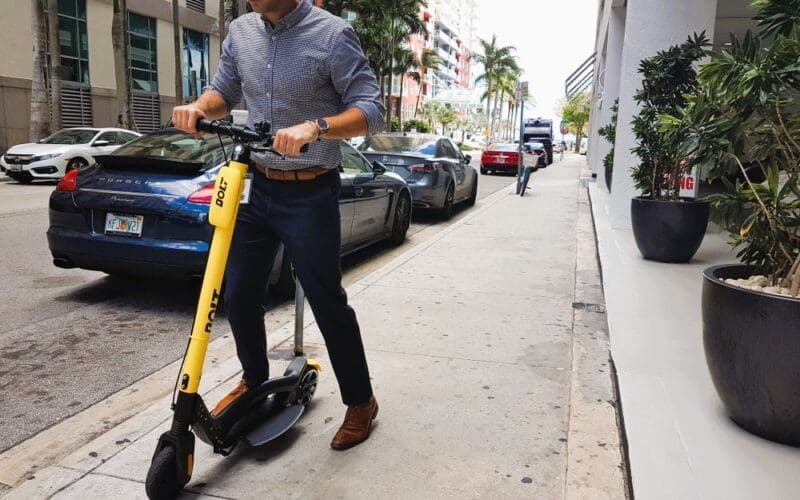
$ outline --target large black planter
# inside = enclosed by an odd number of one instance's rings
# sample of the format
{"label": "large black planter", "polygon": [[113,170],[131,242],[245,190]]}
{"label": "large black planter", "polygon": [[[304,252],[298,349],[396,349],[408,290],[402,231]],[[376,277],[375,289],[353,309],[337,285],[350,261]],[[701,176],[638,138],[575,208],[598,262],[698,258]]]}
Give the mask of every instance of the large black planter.
{"label": "large black planter", "polygon": [[703,336],[706,358],[712,379],[718,393],[732,420],[748,431],[771,440],[800,447],[800,299],[781,297],[745,289],[724,283],[720,278],[745,278],[752,274],[745,265],[714,266],[705,270],[702,296]]}
{"label": "large black planter", "polygon": [[609,192],[611,192],[613,176],[613,170],[605,167],[604,171],[605,179],[605,183],[607,188]]}
{"label": "large black planter", "polygon": [[661,201],[638,197],[632,199],[631,208],[632,227],[636,243],[643,257],[648,260],[674,263],[687,262],[693,257],[703,240],[709,217],[709,204],[705,202],[691,201]]}

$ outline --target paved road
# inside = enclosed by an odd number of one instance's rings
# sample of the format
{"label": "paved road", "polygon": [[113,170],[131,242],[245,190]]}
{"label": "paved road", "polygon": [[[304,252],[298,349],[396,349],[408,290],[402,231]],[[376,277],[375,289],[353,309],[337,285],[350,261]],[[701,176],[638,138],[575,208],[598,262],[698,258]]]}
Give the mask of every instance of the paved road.
{"label": "paved road", "polygon": [[[21,185],[0,176],[0,260],[0,393],[0,414],[4,415],[4,432],[0,434],[0,452],[140,379],[182,356],[194,309],[198,290],[197,284],[113,278],[102,273],[76,269],[66,270],[53,267],[46,242],[47,199],[55,184]],[[379,245],[344,258],[345,284],[352,283],[408,248],[448,225],[420,214],[411,225],[408,243],[394,249]],[[288,302],[269,303],[268,330],[291,321],[292,308]],[[513,177],[480,176],[478,199],[482,198],[510,184]],[[217,331],[227,331],[227,323],[222,321]],[[466,209],[455,214],[454,221],[465,215]]]}

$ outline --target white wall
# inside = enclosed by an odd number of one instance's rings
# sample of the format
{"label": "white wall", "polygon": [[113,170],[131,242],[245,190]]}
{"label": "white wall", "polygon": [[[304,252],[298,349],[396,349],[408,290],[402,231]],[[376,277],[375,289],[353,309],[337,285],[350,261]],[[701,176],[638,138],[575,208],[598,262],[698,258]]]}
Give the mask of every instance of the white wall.
{"label": "white wall", "polygon": [[633,100],[633,95],[640,86],[641,78],[637,71],[640,61],[672,45],[682,43],[691,33],[705,30],[709,38],[713,38],[718,0],[628,0],[625,24],[625,32],[621,62],[619,94],[620,98],[615,150],[613,187],[611,197],[611,228],[630,228],[630,199],[640,194],[634,188],[629,169],[638,163],[638,158],[630,150],[636,145],[630,124],[638,109]]}

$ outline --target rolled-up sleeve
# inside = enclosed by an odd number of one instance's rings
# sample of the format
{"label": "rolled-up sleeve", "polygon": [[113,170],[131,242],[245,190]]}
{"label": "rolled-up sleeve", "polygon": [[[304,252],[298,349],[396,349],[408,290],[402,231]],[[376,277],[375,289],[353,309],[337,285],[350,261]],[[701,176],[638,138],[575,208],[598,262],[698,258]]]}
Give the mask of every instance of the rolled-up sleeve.
{"label": "rolled-up sleeve", "polygon": [[340,34],[333,48],[331,60],[331,76],[334,87],[340,95],[346,108],[357,108],[365,115],[370,135],[380,132],[384,126],[384,114],[385,110],[379,96],[379,88],[375,77],[364,54],[357,36],[352,27],[347,26]]}
{"label": "rolled-up sleeve", "polygon": [[226,104],[228,111],[232,110],[241,100],[242,96],[241,83],[241,79],[238,72],[234,56],[234,52],[230,35],[224,39],[218,68],[215,74],[211,84],[203,89],[205,91],[214,91],[222,96]]}

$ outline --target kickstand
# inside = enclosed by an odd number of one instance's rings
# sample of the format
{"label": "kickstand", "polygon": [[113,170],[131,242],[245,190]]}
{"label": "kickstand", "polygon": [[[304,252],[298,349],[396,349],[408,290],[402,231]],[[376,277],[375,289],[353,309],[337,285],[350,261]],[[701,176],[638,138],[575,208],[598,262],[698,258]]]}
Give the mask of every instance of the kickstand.
{"label": "kickstand", "polygon": [[303,343],[304,306],[305,296],[302,286],[297,278],[295,278],[295,285],[296,289],[295,296],[295,329],[294,350],[295,356],[302,356],[304,348]]}

